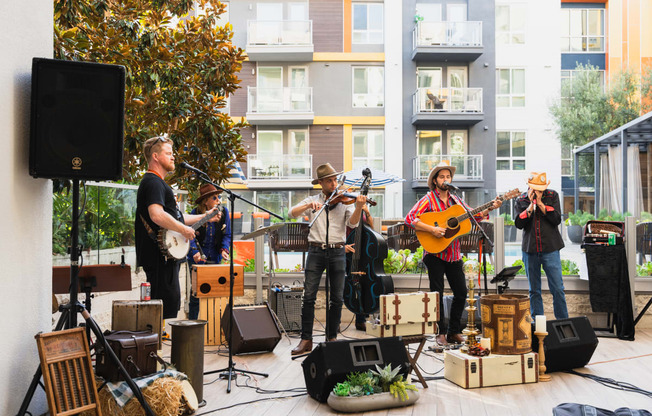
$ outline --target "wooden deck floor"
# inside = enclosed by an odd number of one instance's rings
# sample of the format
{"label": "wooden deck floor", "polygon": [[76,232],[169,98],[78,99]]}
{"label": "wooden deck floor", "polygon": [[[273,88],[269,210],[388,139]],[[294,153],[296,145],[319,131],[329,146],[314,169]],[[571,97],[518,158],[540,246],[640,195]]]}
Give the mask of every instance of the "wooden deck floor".
{"label": "wooden deck floor", "polygon": [[[652,399],[644,395],[608,388],[592,380],[566,373],[552,373],[552,381],[534,384],[516,385],[465,390],[444,379],[429,381],[427,390],[420,387],[421,398],[414,406],[366,413],[364,415],[440,415],[444,416],[469,415],[477,416],[484,415],[542,415],[551,416],[553,407],[565,402],[583,403],[611,410],[622,407],[652,410]],[[269,377],[257,377],[238,376],[230,394],[226,394],[227,382],[215,375],[206,375],[204,379],[203,396],[207,403],[205,407],[199,409],[196,415],[209,414],[254,416],[265,415],[328,415],[335,414],[328,405],[319,403],[305,394],[305,386],[301,364],[302,359],[291,360],[290,350],[298,343],[298,339],[284,337],[272,353],[238,356],[233,357],[237,368],[259,372],[269,373]],[[588,366],[578,371],[632,384],[647,391],[652,391],[652,330],[637,330],[636,341],[631,342],[610,338],[599,338],[599,344]],[[418,362],[425,376],[443,376],[443,354],[428,353],[425,349]],[[226,367],[228,360],[224,347],[205,347],[205,371]],[[364,333],[348,328],[340,339],[368,337]],[[270,394],[260,394],[253,388],[244,387],[245,384],[267,390],[295,390]],[[302,394],[292,398],[259,401],[270,397],[288,396]],[[169,357],[169,342],[162,352]],[[316,336],[314,341],[322,341],[324,336]],[[427,341],[426,347],[433,345],[433,341]]]}

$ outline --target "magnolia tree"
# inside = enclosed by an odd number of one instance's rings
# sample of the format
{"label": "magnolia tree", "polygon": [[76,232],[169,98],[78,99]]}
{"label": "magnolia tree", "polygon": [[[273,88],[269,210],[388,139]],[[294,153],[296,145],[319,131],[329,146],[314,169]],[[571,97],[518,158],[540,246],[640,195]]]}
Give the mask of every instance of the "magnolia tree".
{"label": "magnolia tree", "polygon": [[[215,0],[55,0],[54,29],[55,58],[123,65],[126,71],[125,114],[125,136],[123,178],[131,182],[138,181],[147,163],[142,156],[142,145],[147,138],[165,133],[174,141],[178,159],[186,161],[206,172],[215,180],[220,181],[228,177],[230,164],[235,160],[244,161],[245,152],[239,131],[247,124],[243,122],[234,123],[224,110],[227,97],[237,89],[239,81],[236,74],[241,68],[244,51],[232,45],[232,26],[228,23],[218,23],[225,6]],[[188,172],[178,170],[169,180],[183,186],[196,181]]]}

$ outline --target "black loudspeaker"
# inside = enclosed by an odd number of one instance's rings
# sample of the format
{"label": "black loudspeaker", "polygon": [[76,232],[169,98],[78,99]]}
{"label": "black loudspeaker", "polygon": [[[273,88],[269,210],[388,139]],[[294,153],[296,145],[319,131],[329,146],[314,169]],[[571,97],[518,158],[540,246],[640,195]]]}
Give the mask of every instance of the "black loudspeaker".
{"label": "black loudspeaker", "polygon": [[[237,354],[257,352],[268,352],[273,350],[280,340],[281,336],[280,331],[269,307],[266,303],[265,305],[245,306],[236,306],[233,310],[233,323],[232,344],[230,347],[233,354]],[[231,306],[227,305],[221,319],[221,325],[228,342],[231,311]]]}
{"label": "black loudspeaker", "polygon": [[401,367],[400,373],[406,379],[411,369],[406,350],[401,337],[389,337],[358,340],[323,342],[318,345],[302,363],[306,387],[309,395],[316,400],[323,403],[327,401],[329,394],[337,383],[345,381],[347,374],[354,372],[363,372],[371,369],[375,370],[376,364],[382,367],[390,363],[393,368]]}
{"label": "black loudspeaker", "polygon": [[122,66],[93,63],[34,58],[32,68],[32,82],[29,174],[34,177],[91,180],[119,180],[122,176],[124,119],[125,70]]}
{"label": "black loudspeaker", "polygon": [[[547,372],[551,372],[567,370],[583,367],[589,362],[598,344],[598,340],[592,327],[587,317],[583,316],[557,320],[547,321],[547,330],[548,334],[544,340],[545,362]],[[532,338],[532,347],[534,352],[538,352],[539,345],[537,336]],[[534,328],[532,331],[534,335]]]}

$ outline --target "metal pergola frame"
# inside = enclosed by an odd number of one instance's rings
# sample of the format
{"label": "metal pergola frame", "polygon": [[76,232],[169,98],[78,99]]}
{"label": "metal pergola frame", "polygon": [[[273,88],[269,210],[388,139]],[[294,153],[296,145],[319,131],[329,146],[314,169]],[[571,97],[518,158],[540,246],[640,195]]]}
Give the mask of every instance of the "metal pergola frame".
{"label": "metal pergola frame", "polygon": [[[621,151],[622,163],[622,171],[623,183],[621,197],[623,212],[627,212],[627,194],[628,190],[627,175],[628,166],[627,163],[627,147],[632,144],[638,144],[641,150],[647,152],[648,164],[648,169],[652,164],[652,111],[584,145],[573,150],[574,174],[575,181],[574,196],[574,203],[576,208],[579,207],[579,166],[578,161],[580,153],[594,153],[594,178],[595,214],[599,213],[600,209],[599,203],[600,195],[600,154],[607,152],[610,146],[621,145],[623,150]],[[648,175],[648,204],[652,199],[652,175]]]}

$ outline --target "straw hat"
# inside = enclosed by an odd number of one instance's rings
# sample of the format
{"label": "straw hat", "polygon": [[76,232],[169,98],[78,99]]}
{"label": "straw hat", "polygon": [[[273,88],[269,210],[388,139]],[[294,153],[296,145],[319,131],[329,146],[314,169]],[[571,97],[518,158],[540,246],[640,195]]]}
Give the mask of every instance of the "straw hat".
{"label": "straw hat", "polygon": [[430,190],[434,190],[434,180],[438,174],[440,170],[446,169],[451,172],[451,180],[456,172],[456,167],[450,165],[450,161],[446,160],[442,160],[441,162],[432,169],[428,177],[428,186]]}
{"label": "straw hat", "polygon": [[342,173],[342,171],[338,172],[332,167],[330,163],[319,165],[316,170],[317,178],[312,181],[313,186],[314,185],[318,184],[319,180],[338,175]]}
{"label": "straw hat", "polygon": [[195,200],[195,204],[198,205],[205,199],[213,195],[222,193],[222,190],[217,189],[214,185],[210,184],[203,184],[200,188],[200,193],[199,197]]}
{"label": "straw hat", "polygon": [[541,191],[546,190],[550,183],[545,172],[540,173],[536,172],[531,172],[528,178],[527,183],[529,187],[535,190]]}

